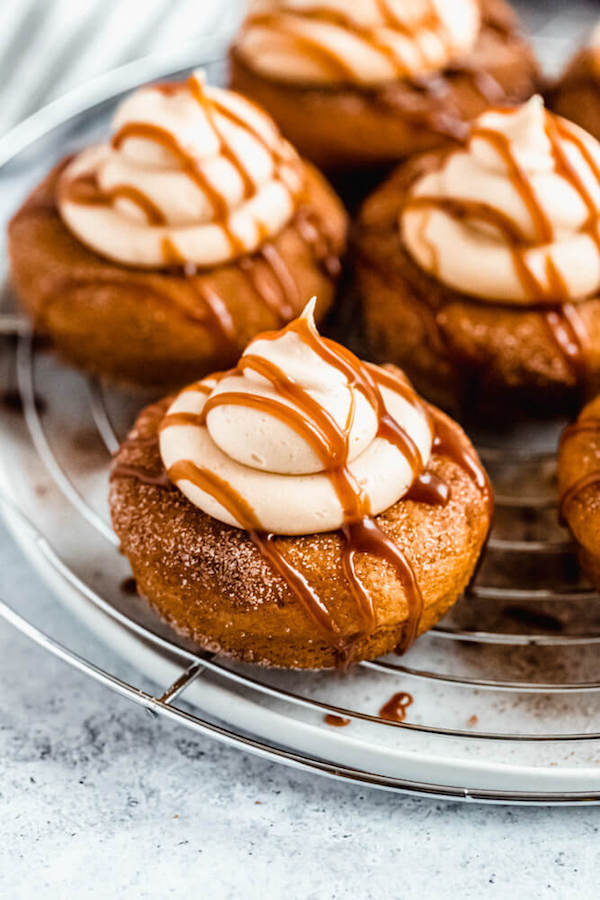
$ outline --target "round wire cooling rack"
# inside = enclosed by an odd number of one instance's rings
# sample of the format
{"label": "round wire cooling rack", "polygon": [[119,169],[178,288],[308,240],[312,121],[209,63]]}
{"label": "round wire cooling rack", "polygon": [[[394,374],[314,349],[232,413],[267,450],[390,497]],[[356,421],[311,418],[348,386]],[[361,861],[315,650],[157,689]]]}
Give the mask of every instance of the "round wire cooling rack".
{"label": "round wire cooling rack", "polygon": [[[481,434],[474,436],[496,488],[496,522],[476,578],[457,607],[406,654],[362,663],[346,674],[284,672],[250,667],[194,650],[165,627],[138,597],[125,590],[130,574],[110,525],[106,503],[108,463],[143,402],[65,368],[36,343],[14,308],[7,288],[0,318],[0,371],[11,403],[0,404],[0,510],[25,555],[67,610],[68,630],[45,621],[36,607],[26,614],[5,599],[0,602],[0,615],[35,642],[120,695],[189,728],[264,757],[330,777],[394,791],[467,800],[539,804],[600,802],[600,675],[596,653],[600,638],[600,599],[581,578],[568,534],[558,525],[554,480],[557,425],[533,429],[518,425],[511,434]],[[80,97],[33,119],[12,147],[15,201],[24,195],[22,155],[26,151],[29,185],[67,148],[85,143],[135,79],[128,70],[126,85],[111,78],[88,98]],[[398,690],[411,694],[405,721],[391,721],[378,715],[383,704]],[[117,653],[97,655],[84,637],[90,631]],[[10,171],[11,147],[2,147]]]}
{"label": "round wire cooling rack", "polygon": [[[104,508],[108,464],[131,418],[133,401],[95,381],[63,369],[48,353],[38,351],[18,316],[1,317],[0,330],[17,332],[14,349],[7,347],[5,362],[14,369],[24,421],[1,446],[5,459],[1,504],[11,529],[29,556],[67,603],[94,629],[90,608],[104,617],[103,636],[112,642],[117,630],[149,649],[153,660],[140,661],[144,672],[167,682],[159,693],[142,690],[62,645],[2,601],[0,614],[33,640],[118,693],[187,726],[263,756],[331,776],[395,790],[467,799],[552,803],[600,800],[600,771],[595,770],[599,732],[592,727],[600,682],[595,676],[595,647],[600,641],[600,608],[593,590],[580,581],[571,546],[557,522],[553,491],[553,451],[533,451],[527,459],[496,447],[481,448],[501,495],[498,518],[479,574],[452,615],[436,627],[403,658],[390,657],[360,664],[351,675],[272,672],[240,665],[185,647],[155,621],[140,601],[123,594],[121,584],[127,572]],[[415,715],[402,722],[383,720],[376,711],[392,692],[411,689]],[[324,716],[338,716],[351,723],[346,730],[325,725]],[[102,578],[89,572],[89,559],[107,561]],[[52,490],[40,504],[40,471]],[[446,783],[431,779],[432,771],[451,774]],[[125,655],[138,661],[137,651],[128,646]],[[166,667],[154,666],[159,656],[169,661]],[[24,460],[23,440],[30,444]],[[525,479],[530,495],[520,490]],[[484,750],[489,745],[510,750]]]}

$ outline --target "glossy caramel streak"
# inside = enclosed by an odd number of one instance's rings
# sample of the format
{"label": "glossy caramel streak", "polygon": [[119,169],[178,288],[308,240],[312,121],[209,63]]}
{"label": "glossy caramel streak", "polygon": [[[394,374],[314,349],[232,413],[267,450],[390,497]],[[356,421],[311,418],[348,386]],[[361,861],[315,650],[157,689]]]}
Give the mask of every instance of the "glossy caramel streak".
{"label": "glossy caramel streak", "polygon": [[223,405],[238,406],[254,409],[272,416],[283,422],[307,441],[320,458],[326,460],[329,447],[328,434],[322,431],[318,425],[308,419],[298,410],[288,404],[273,397],[269,397],[244,392],[226,391],[212,396],[207,401],[202,412],[201,424],[205,424],[208,413],[213,409]]}
{"label": "glossy caramel streak", "polygon": [[572,165],[565,151],[561,145],[561,139],[575,146],[584,160],[596,182],[600,187],[600,168],[584,142],[578,135],[570,132],[561,122],[547,114],[546,119],[546,129],[551,145],[557,171],[567,179],[578,193],[588,210],[588,220],[585,227],[589,235],[596,244],[600,253],[600,237],[598,233],[598,211],[597,206],[589,190]]}
{"label": "glossy caramel streak", "polygon": [[215,114],[216,110],[214,104],[206,96],[198,79],[193,75],[186,81],[192,95],[205,114],[219,142],[221,154],[228,160],[238,173],[243,185],[244,198],[248,198],[255,193],[256,186],[248,171],[241,160],[231,147],[223,135],[218,125]]}
{"label": "glossy caramel streak", "polygon": [[230,355],[237,353],[238,349],[235,326],[230,312],[223,298],[212,289],[208,284],[195,282],[191,278],[188,283],[194,292],[203,302],[204,308],[208,314],[211,322],[226,352]]}
{"label": "glossy caramel streak", "polygon": [[575,311],[571,304],[565,304],[564,306],[549,310],[544,313],[544,318],[555,342],[569,367],[577,378],[584,378],[588,372],[584,353],[584,346],[582,342],[585,338],[573,324],[573,317],[567,309]]}
{"label": "glossy caramel streak", "polygon": [[456,433],[455,428],[446,421],[442,413],[434,407],[430,407],[430,412],[434,420],[436,436],[434,440],[434,451],[441,455],[447,456],[467,473],[477,486],[485,502],[487,514],[491,518],[493,511],[493,491],[489,477],[474,451],[461,434]]}
{"label": "glossy caramel streak", "polygon": [[128,477],[133,478],[142,483],[147,485],[165,488],[171,488],[171,483],[165,470],[163,469],[157,473],[153,473],[148,471],[142,467],[131,465],[118,463],[112,469],[109,478],[110,482],[120,478]]}
{"label": "glossy caramel streak", "polygon": [[181,412],[169,413],[165,415],[160,424],[159,429],[161,432],[167,428],[174,426],[185,426],[200,427],[202,424],[202,414],[183,411]]}
{"label": "glossy caramel streak", "polygon": [[341,272],[341,265],[339,253],[333,245],[333,241],[320,220],[313,212],[306,207],[302,207],[297,211],[294,221],[295,228],[303,241],[309,248],[315,261],[323,270],[329,278],[338,278]]}
{"label": "glossy caramel streak", "polygon": [[381,708],[379,712],[379,716],[384,719],[391,721],[401,722],[405,722],[408,707],[413,703],[413,698],[410,693],[402,691],[394,694]]}
{"label": "glossy caramel streak", "polygon": [[[293,297],[289,292],[292,278],[289,272],[283,278],[279,277],[286,263],[280,257],[278,262],[279,270],[275,271],[272,264],[275,257],[273,253],[265,255],[264,252],[259,251],[251,257],[242,256],[239,262],[240,270],[246,277],[258,297],[277,318],[280,323],[289,321],[295,313],[294,303],[297,298],[295,282]],[[270,274],[271,278],[265,278],[266,273]]]}
{"label": "glossy caramel streak", "polygon": [[253,509],[242,496],[233,489],[231,485],[214,473],[200,467],[188,460],[180,460],[168,469],[168,477],[173,482],[186,480],[211,496],[237,520],[276,572],[283,579],[300,603],[308,617],[315,622],[334,646],[341,650],[346,645],[340,635],[339,629],[327,607],[301,572],[288,561],[277,547],[274,537],[262,531]]}
{"label": "glossy caramel streak", "polygon": [[[332,77],[354,80],[354,69],[327,44],[317,38],[295,33],[283,16],[273,13],[250,15],[248,24],[267,27],[287,36],[298,49],[324,67]],[[386,58],[393,67],[396,77],[410,74],[410,69],[392,46],[379,38],[375,28],[362,27],[344,12],[315,4],[303,9],[293,9],[293,15],[343,28]],[[424,16],[411,27],[397,17],[386,0],[378,0],[377,6],[386,28],[402,33],[404,37],[412,42],[414,52],[420,52],[421,64],[430,64],[426,40],[418,44],[415,39],[415,31],[424,29],[434,32],[447,50],[451,48],[450,36],[445,28],[433,2],[429,3]]]}
{"label": "glossy caramel streak", "polygon": [[[424,605],[423,597],[411,564],[401,549],[378,525],[373,518],[365,517],[357,521],[344,525],[342,530],[351,552],[362,552],[371,554],[387,562],[396,572],[406,594],[408,609],[407,625],[403,637],[402,645],[404,650],[408,649],[417,636]],[[353,584],[356,590],[357,582],[352,569]]]}
{"label": "glossy caramel streak", "polygon": [[289,38],[292,44],[298,48],[307,56],[322,66],[331,77],[344,79],[353,80],[354,72],[353,68],[347,65],[344,59],[329,48],[323,45],[318,39],[295,33],[282,19],[280,15],[271,13],[252,15],[248,20],[248,26],[258,25],[274,29]]}
{"label": "glossy caramel streak", "polygon": [[589,416],[585,418],[580,419],[566,427],[561,434],[559,442],[559,447],[561,447],[569,440],[579,434],[585,434],[600,435],[600,417]]}
{"label": "glossy caramel streak", "polygon": [[578,495],[591,486],[595,486],[600,487],[600,469],[596,469],[580,477],[572,484],[567,489],[563,494],[560,500],[559,513],[559,518],[562,523],[566,520],[566,511],[568,506]]}
{"label": "glossy caramel streak", "polygon": [[[281,151],[268,140],[249,122],[221,103],[215,97],[211,101],[219,114],[226,118],[239,127],[249,131],[256,140],[262,145],[265,150],[273,156],[276,161],[280,161],[282,157]],[[248,97],[244,97],[245,103],[253,108],[259,117],[265,118],[264,112],[254,103]]]}
{"label": "glossy caramel streak", "polygon": [[528,212],[537,235],[538,242],[542,244],[550,243],[553,238],[553,229],[552,224],[542,207],[527,173],[523,170],[513,155],[509,138],[491,128],[475,127],[470,139],[478,138],[486,140],[496,151],[505,164],[512,184],[518,192]]}
{"label": "glossy caramel streak", "polygon": [[443,480],[433,473],[426,471],[417,477],[406,495],[405,499],[428,505],[444,507],[449,502],[451,495],[450,487]]}
{"label": "glossy caramel streak", "polygon": [[327,725],[335,727],[345,727],[349,725],[351,720],[348,718],[343,717],[333,714],[327,714],[324,716],[324,720]]}
{"label": "glossy caramel streak", "polygon": [[347,648],[348,642],[342,636],[339,628],[327,606],[306,578],[285,557],[277,547],[276,538],[272,535],[258,530],[249,532],[251,538],[274,569],[285,581],[301,604],[307,616],[316,623],[334,647],[343,652]]}
{"label": "glossy caramel streak", "polygon": [[507,215],[484,201],[464,200],[447,197],[423,195],[409,196],[404,204],[404,209],[409,210],[426,208],[439,209],[455,220],[472,220],[479,221],[492,226],[498,230],[506,240],[512,243],[527,244],[527,240],[518,224]]}
{"label": "glossy caramel streak", "polygon": [[348,543],[346,536],[346,544],[343,551],[342,558],[342,569],[347,583],[350,587],[360,615],[364,623],[365,629],[370,630],[375,628],[377,624],[377,616],[371,596],[365,589],[356,572],[355,563],[356,549]]}
{"label": "glossy caramel streak", "polygon": [[149,225],[163,226],[166,220],[160,208],[146,195],[139,189],[129,185],[117,185],[109,191],[102,191],[98,185],[95,175],[85,175],[68,182],[62,193],[66,201],[84,205],[109,205],[118,199],[126,199],[135,204],[144,214]]}
{"label": "glossy caramel streak", "polygon": [[177,158],[182,168],[206,195],[212,207],[215,218],[224,220],[228,214],[228,210],[225,198],[212,184],[202,170],[193,156],[181,147],[175,136],[170,131],[152,123],[140,122],[129,122],[122,126],[112,139],[112,144],[115,149],[119,148],[126,139],[133,138],[138,138],[150,140],[164,147]]}
{"label": "glossy caramel streak", "polygon": [[280,314],[286,319],[292,318],[299,306],[299,291],[297,286],[286,263],[274,244],[270,243],[265,243],[259,252],[262,257],[271,270],[280,290],[282,300],[280,308]]}
{"label": "glossy caramel streak", "polygon": [[[266,359],[252,354],[245,354],[239,361],[238,368],[240,372],[249,369],[267,380],[281,397],[300,408],[302,422],[310,422],[322,437],[322,445],[318,453],[327,469],[347,463],[349,447],[349,428],[343,431],[328,411],[303,388],[287,376],[278,366]],[[354,406],[351,402],[349,412],[350,424]]]}
{"label": "glossy caramel streak", "polygon": [[211,471],[200,467],[190,460],[179,460],[168,469],[168,477],[174,483],[185,480],[189,482],[211,496],[238,521],[241,527],[247,530],[257,529],[259,524],[253,509],[243,497],[233,489],[230,484]]}
{"label": "glossy caramel streak", "polygon": [[[559,512],[559,519],[564,523],[567,506],[583,491],[587,488],[594,485],[600,486],[600,469],[593,469],[575,480],[564,492],[560,499]],[[590,416],[579,419],[565,428],[560,436],[559,449],[563,447],[568,441],[580,435],[586,435],[593,439],[600,437],[600,417]]]}

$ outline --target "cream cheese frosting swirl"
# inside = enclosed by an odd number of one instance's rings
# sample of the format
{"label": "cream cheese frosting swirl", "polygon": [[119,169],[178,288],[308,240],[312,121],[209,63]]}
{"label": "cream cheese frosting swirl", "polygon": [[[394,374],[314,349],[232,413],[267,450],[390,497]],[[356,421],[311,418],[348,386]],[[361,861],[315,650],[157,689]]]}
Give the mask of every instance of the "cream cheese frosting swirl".
{"label": "cream cheese frosting swirl", "polygon": [[351,3],[341,0],[257,0],[235,44],[238,52],[248,65],[265,76],[294,82],[324,84],[347,82],[374,85],[398,78],[423,76],[440,70],[473,49],[481,26],[478,0],[355,0]]}
{"label": "cream cheese frosting swirl", "polygon": [[182,391],[172,403],[161,426],[160,453],[169,476],[191,502],[212,517],[233,526],[275,534],[293,535],[332,531],[361,518],[382,512],[404,496],[429,462],[432,446],[432,433],[428,414],[402,375],[362,363],[347,350],[318,336],[313,319],[314,300],[299,318],[280,331],[259,336],[250,343],[235,370],[218,377],[212,376]]}
{"label": "cream cheese frosting swirl", "polygon": [[600,144],[586,132],[571,123],[545,111],[541,97],[533,97],[528,103],[513,109],[487,111],[475,121],[466,148],[450,153],[437,170],[418,178],[400,214],[400,227],[404,244],[419,266],[451,288],[484,300],[518,304],[575,302],[595,294],[600,288]]}
{"label": "cream cheese frosting swirl", "polygon": [[62,219],[80,241],[107,258],[138,267],[163,267],[186,263],[204,267],[226,263],[243,254],[255,251],[265,240],[273,237],[288,223],[296,209],[302,185],[301,165],[297,154],[283,138],[270,118],[251,102],[228,90],[205,86],[202,72],[196,72],[184,83],[148,85],[133,93],[118,109],[113,122],[114,132],[110,143],[93,146],[74,157],[60,178],[57,201]]}

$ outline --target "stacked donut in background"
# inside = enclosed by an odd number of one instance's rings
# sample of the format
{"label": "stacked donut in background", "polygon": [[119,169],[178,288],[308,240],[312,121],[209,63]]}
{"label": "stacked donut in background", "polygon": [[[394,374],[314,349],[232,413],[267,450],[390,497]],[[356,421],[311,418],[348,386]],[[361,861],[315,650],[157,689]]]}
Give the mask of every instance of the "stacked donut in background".
{"label": "stacked donut in background", "polygon": [[[540,70],[509,6],[501,0],[322,0],[258,0],[230,47],[231,91],[206,84],[200,71],[181,82],[148,85],[131,94],[116,111],[111,139],[61,162],[18,210],[8,229],[14,285],[35,326],[68,362],[123,385],[178,392],[143,409],[115,459],[109,488],[113,523],[142,593],[174,629],[202,647],[250,662],[296,668],[327,668],[407,648],[452,606],[471,578],[491,524],[493,499],[486,473],[463,429],[432,402],[469,424],[474,418],[505,424],[524,416],[574,414],[600,390],[600,116],[595,37],[542,100]],[[584,548],[583,560],[594,578],[600,569],[595,506],[600,500],[600,417],[593,402],[563,437],[559,472],[565,519]],[[366,362],[326,336],[329,309],[337,319],[360,296]]]}

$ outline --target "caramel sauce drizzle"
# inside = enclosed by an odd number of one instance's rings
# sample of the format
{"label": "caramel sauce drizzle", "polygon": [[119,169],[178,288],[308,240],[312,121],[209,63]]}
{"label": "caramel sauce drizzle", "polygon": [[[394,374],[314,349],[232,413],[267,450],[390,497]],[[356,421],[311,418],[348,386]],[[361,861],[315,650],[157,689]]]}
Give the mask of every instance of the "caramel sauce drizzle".
{"label": "caramel sauce drizzle", "polygon": [[[270,361],[250,354],[242,357],[235,372],[251,369],[273,385],[282,400],[233,391],[210,396],[200,414],[174,413],[166,416],[161,425],[161,430],[172,425],[203,425],[210,410],[220,405],[233,404],[267,411],[285,423],[304,438],[321,460],[342,505],[344,521],[340,530],[343,538],[342,569],[363,626],[358,632],[349,636],[343,634],[330,609],[307,579],[283,553],[275,536],[263,531],[254,511],[226,481],[189,461],[180,461],[169,469],[168,476],[173,481],[187,480],[216,499],[247,532],[260,551],[285,582],[309,617],[336,650],[339,662],[346,664],[352,655],[353,647],[364,635],[377,627],[377,615],[372,598],[361,582],[356,569],[356,555],[365,553],[383,560],[394,570],[404,589],[408,605],[407,623],[399,650],[405,651],[417,637],[423,609],[423,597],[410,561],[401,549],[372,517],[367,498],[348,468],[349,438],[355,411],[351,402],[344,429],[301,387]],[[408,434],[386,411],[378,384],[386,385],[420,409],[424,407],[408,383],[396,375],[362,363],[348,350],[318,335],[305,319],[291,322],[284,331],[293,331],[323,360],[345,375],[351,388],[360,391],[376,411],[379,419],[378,435],[392,442],[408,460],[415,478],[423,474],[423,464],[418,449]],[[446,454],[467,470],[491,505],[491,491],[487,478],[473,451],[453,435],[444,418],[434,411],[435,424],[439,431],[434,445],[438,452]],[[449,501],[449,488],[439,479],[432,475],[422,479],[419,501],[443,505]],[[270,332],[260,337],[273,341],[281,332]]]}
{"label": "caramel sauce drizzle", "polygon": [[[124,125],[112,138],[112,145],[118,149],[126,139],[133,137],[149,139],[165,147],[178,159],[183,170],[203,191],[212,207],[218,225],[222,228],[234,255],[239,256],[240,267],[257,295],[276,317],[279,324],[289,321],[299,309],[300,296],[296,283],[284,259],[273,243],[268,241],[268,230],[263,222],[255,222],[261,246],[252,256],[245,256],[246,247],[227,224],[228,209],[225,197],[215,189],[194,157],[180,146],[175,136],[166,129],[145,122],[132,122]],[[164,265],[178,267],[186,277],[190,289],[201,302],[201,311],[198,315],[185,304],[180,304],[181,311],[187,317],[208,327],[218,336],[224,357],[234,359],[239,353],[235,326],[227,304],[211,287],[193,276],[199,275],[198,268],[187,261],[171,238],[166,235],[160,243]],[[185,82],[153,84],[154,89],[168,95],[189,89],[197,102],[202,108],[219,142],[221,152],[239,173],[246,199],[255,193],[256,186],[250,174],[223,134],[216,117],[217,113],[250,133],[273,158],[277,166],[285,161],[285,154],[276,144],[276,135],[272,140],[216,98],[208,99],[202,89],[202,85],[193,75]],[[65,199],[82,204],[109,205],[120,197],[135,203],[144,213],[149,225],[162,226],[167,224],[164,214],[142,191],[130,185],[121,185],[109,191],[101,190],[94,175],[86,175],[64,184],[64,178],[59,188]],[[332,279],[340,274],[340,261],[323,224],[310,210],[300,207],[291,223],[310,250],[316,262]],[[257,116],[267,119],[256,106]]]}
{"label": "caramel sauce drizzle", "polygon": [[[128,122],[123,125],[112,138],[111,144],[116,150],[129,138],[147,139],[164,147],[178,160],[182,170],[202,191],[211,206],[214,219],[225,235],[233,255],[238,256],[246,251],[245,245],[228,224],[229,210],[225,196],[214,186],[195,157],[182,146],[172,132],[160,126],[147,122]],[[222,132],[217,119],[217,114],[250,132],[277,164],[283,160],[282,152],[275,147],[252,125],[246,122],[223,104],[207,97],[199,80],[192,74],[185,84],[167,83],[154,85],[154,89],[168,95],[187,88],[203,111],[219,143],[220,152],[230,163],[239,175],[243,188],[243,196],[246,200],[255,194],[257,187],[243,161],[233,149]],[[73,202],[109,205],[118,197],[125,197],[138,205],[145,213],[150,225],[167,225],[164,214],[141,190],[128,185],[120,186],[109,192],[102,192],[93,177],[85,176],[69,183],[67,198]],[[265,225],[257,221],[257,232],[263,239],[265,235]],[[173,252],[166,252],[164,261],[167,265],[173,261]]]}
{"label": "caramel sauce drizzle", "polygon": [[[563,523],[567,520],[565,516],[567,505],[587,488],[596,485],[600,485],[600,468],[596,468],[582,475],[571,484],[561,496],[559,506],[559,520]],[[597,437],[600,435],[600,417],[594,416],[589,416],[580,419],[569,425],[562,432],[559,443],[559,449],[563,447],[566,442],[581,434],[586,434]]]}
{"label": "caramel sauce drizzle", "polygon": [[[285,11],[282,13],[259,13],[248,16],[247,27],[257,25],[270,28],[286,36],[297,49],[323,67],[331,77],[349,80],[354,80],[354,69],[344,58],[318,37],[295,32],[291,23],[285,21]],[[292,16],[318,21],[343,28],[385,57],[391,63],[395,77],[410,76],[410,69],[392,46],[378,37],[377,28],[361,27],[342,11],[315,5],[304,9],[293,9]],[[432,61],[428,55],[425,42],[418,43],[414,40],[416,31],[423,30],[436,34],[447,53],[452,50],[451,36],[445,26],[432,0],[427,5],[427,9],[420,19],[409,26],[395,15],[387,0],[377,0],[377,6],[385,27],[402,33],[420,53],[421,65],[431,65]]]}
{"label": "caramel sauce drizzle", "polygon": [[[494,148],[506,166],[511,183],[518,193],[530,217],[536,236],[535,241],[528,241],[517,223],[501,211],[484,202],[429,196],[413,196],[406,201],[406,209],[421,208],[441,209],[454,220],[479,221],[491,225],[501,234],[511,254],[515,271],[526,295],[532,304],[539,304],[543,309],[544,318],[558,348],[577,378],[585,378],[587,371],[585,348],[589,341],[587,330],[575,304],[569,301],[569,290],[565,279],[549,253],[545,259],[546,286],[535,275],[527,264],[526,253],[530,247],[553,243],[554,235],[552,224],[538,197],[529,178],[512,153],[510,142],[507,137],[491,128],[473,127],[471,138],[483,138]],[[560,141],[568,141],[577,148],[600,188],[600,168],[581,138],[547,113],[545,120],[545,129],[550,145],[556,172],[566,180],[578,194],[588,210],[588,217],[582,229],[595,243],[600,254],[599,216],[597,207],[585,183],[571,163]],[[434,276],[439,277],[439,266],[433,247],[430,247]],[[511,109],[497,109],[499,113],[510,113]]]}
{"label": "caramel sauce drizzle", "polygon": [[204,112],[219,142],[221,154],[231,163],[239,175],[243,185],[243,195],[246,199],[255,193],[256,186],[248,171],[239,157],[234,151],[225,138],[216,120],[214,104],[206,96],[201,83],[192,74],[187,83],[193,97]]}
{"label": "caramel sauce drizzle", "polygon": [[560,499],[559,512],[559,520],[564,523],[566,519],[565,515],[567,506],[581,493],[589,487],[600,485],[600,469],[596,469],[580,477],[565,491]]}
{"label": "caramel sauce drizzle", "polygon": [[384,719],[397,722],[405,722],[408,707],[413,704],[413,696],[407,692],[402,691],[396,693],[383,705],[379,711],[379,716]]}
{"label": "caramel sauce drizzle", "polygon": [[324,721],[327,725],[335,727],[347,727],[350,723],[350,719],[333,714],[326,714],[324,717]]}
{"label": "caramel sauce drizzle", "polygon": [[66,199],[85,205],[105,205],[110,204],[119,199],[126,199],[135,204],[145,215],[148,225],[166,225],[165,217],[159,207],[141,190],[131,185],[119,185],[108,191],[104,191],[99,188],[96,179],[93,175],[84,175],[74,180],[68,184]]}

